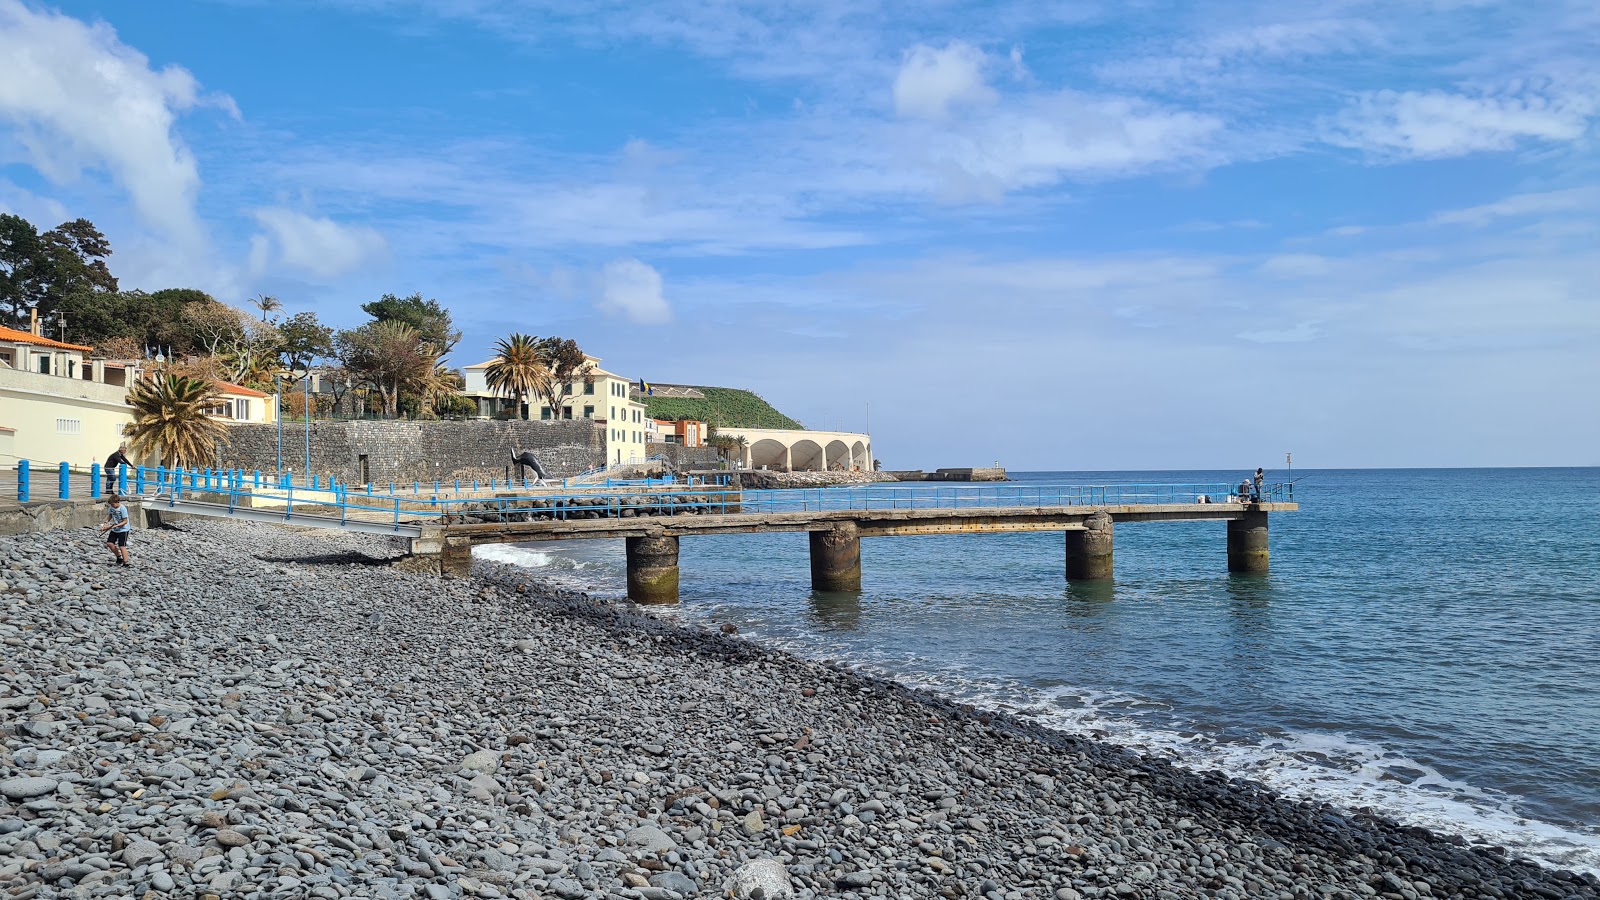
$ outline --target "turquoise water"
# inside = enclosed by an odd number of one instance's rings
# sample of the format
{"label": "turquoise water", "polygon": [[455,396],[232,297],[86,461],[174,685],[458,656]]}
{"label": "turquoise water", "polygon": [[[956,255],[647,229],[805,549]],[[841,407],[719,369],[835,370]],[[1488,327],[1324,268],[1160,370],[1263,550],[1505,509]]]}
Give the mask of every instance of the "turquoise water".
{"label": "turquoise water", "polygon": [[[1272,516],[1272,573],[1260,577],[1227,574],[1222,523],[1121,523],[1116,530],[1116,577],[1111,584],[1066,585],[1061,534],[879,538],[863,541],[864,591],[858,596],[811,593],[805,535],[742,535],[682,541],[682,604],[669,614],[695,623],[735,623],[743,633],[811,657],[838,660],[979,704],[1013,710],[1063,730],[1092,734],[1201,767],[1254,777],[1290,794],[1317,797],[1498,844],[1563,867],[1600,872],[1600,468],[1529,470],[1380,470],[1296,472],[1300,513]],[[602,594],[623,594],[623,559],[619,541],[480,550]],[[1014,473],[1017,480],[1042,484],[1236,482],[1243,472]]]}

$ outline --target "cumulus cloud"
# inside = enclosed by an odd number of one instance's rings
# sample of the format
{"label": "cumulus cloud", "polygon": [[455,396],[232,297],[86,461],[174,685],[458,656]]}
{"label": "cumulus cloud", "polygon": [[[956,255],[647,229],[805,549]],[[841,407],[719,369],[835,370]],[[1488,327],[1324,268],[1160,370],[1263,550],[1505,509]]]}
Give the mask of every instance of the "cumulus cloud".
{"label": "cumulus cloud", "polygon": [[[943,119],[952,106],[963,105],[981,106],[995,102],[996,94],[986,83],[983,72],[987,60],[983,51],[964,42],[953,39],[942,49],[920,44],[907,51],[893,85],[895,108],[899,115],[912,118]],[[1014,61],[1020,66],[1020,53]]]}
{"label": "cumulus cloud", "polygon": [[1431,159],[1455,157],[1478,152],[1511,150],[1528,141],[1565,142],[1581,138],[1600,107],[1600,98],[1584,93],[1525,91],[1506,95],[1457,93],[1441,91],[1401,91],[1385,90],[1364,94],[1331,125],[1329,142],[1366,151],[1380,157]]}
{"label": "cumulus cloud", "polygon": [[0,0],[0,59],[6,60],[4,77],[0,79],[0,122],[11,123],[34,168],[51,180],[61,184],[75,179],[84,168],[104,169],[128,192],[134,208],[144,222],[190,248],[203,242],[194,206],[201,179],[193,156],[173,130],[179,113],[209,102],[236,113],[230,99],[204,96],[194,76],[176,65],[153,70],[146,56],[120,42],[113,28],[103,23],[89,24],[48,10],[36,10],[16,0]]}
{"label": "cumulus cloud", "polygon": [[274,264],[314,276],[329,279],[354,272],[386,257],[389,245],[380,233],[369,227],[344,225],[324,217],[316,217],[288,209],[273,207],[255,210],[254,216],[266,231],[252,238],[250,269],[258,275]]}
{"label": "cumulus cloud", "polygon": [[621,315],[634,323],[649,325],[666,323],[672,319],[672,312],[663,293],[663,281],[659,272],[651,266],[636,259],[628,258],[611,262],[604,267],[599,278],[596,307],[608,314]]}

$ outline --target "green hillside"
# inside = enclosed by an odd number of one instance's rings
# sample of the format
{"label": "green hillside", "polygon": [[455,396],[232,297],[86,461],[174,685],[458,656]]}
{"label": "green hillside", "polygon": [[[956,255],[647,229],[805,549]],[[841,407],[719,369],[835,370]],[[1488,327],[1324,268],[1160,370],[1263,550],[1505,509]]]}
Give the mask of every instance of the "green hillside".
{"label": "green hillside", "polygon": [[653,396],[644,398],[649,417],[666,420],[692,419],[727,427],[801,429],[802,425],[777,410],[755,393],[741,389],[694,386],[704,394],[704,399],[696,399]]}

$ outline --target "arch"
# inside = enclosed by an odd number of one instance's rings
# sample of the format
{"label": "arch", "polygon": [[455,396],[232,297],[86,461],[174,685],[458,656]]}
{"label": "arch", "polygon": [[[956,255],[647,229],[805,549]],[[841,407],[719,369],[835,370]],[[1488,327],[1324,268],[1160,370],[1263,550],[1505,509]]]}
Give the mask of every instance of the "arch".
{"label": "arch", "polygon": [[860,469],[860,471],[871,471],[871,460],[864,442],[858,440],[853,445],[851,449],[852,464]]}
{"label": "arch", "polygon": [[759,440],[750,445],[748,449],[750,467],[754,469],[765,467],[776,470],[785,468],[788,449],[785,444],[777,440],[768,438]]}
{"label": "arch", "polygon": [[849,446],[843,441],[836,438],[827,443],[825,450],[826,458],[826,468],[830,471],[848,471],[853,464]]}
{"label": "arch", "polygon": [[790,448],[791,470],[805,470],[816,471],[825,469],[825,454],[822,446],[815,441],[808,439],[802,439],[794,442]]}

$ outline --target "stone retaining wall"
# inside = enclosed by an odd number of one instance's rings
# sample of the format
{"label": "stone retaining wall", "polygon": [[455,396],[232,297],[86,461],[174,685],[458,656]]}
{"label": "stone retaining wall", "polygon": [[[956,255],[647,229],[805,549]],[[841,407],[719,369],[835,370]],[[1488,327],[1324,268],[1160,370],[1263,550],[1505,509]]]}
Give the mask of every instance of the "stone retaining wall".
{"label": "stone retaining wall", "polygon": [[[563,478],[604,463],[605,428],[590,420],[538,421],[361,421],[314,423],[311,428],[311,474],[330,475],[348,484],[444,480],[504,478],[514,450],[534,449],[551,477]],[[276,469],[278,433],[277,425],[230,424],[227,437],[218,444],[218,466],[270,472]],[[297,472],[305,468],[305,425],[284,424],[283,457],[285,468]],[[366,456],[366,478],[362,476],[361,459]]]}

